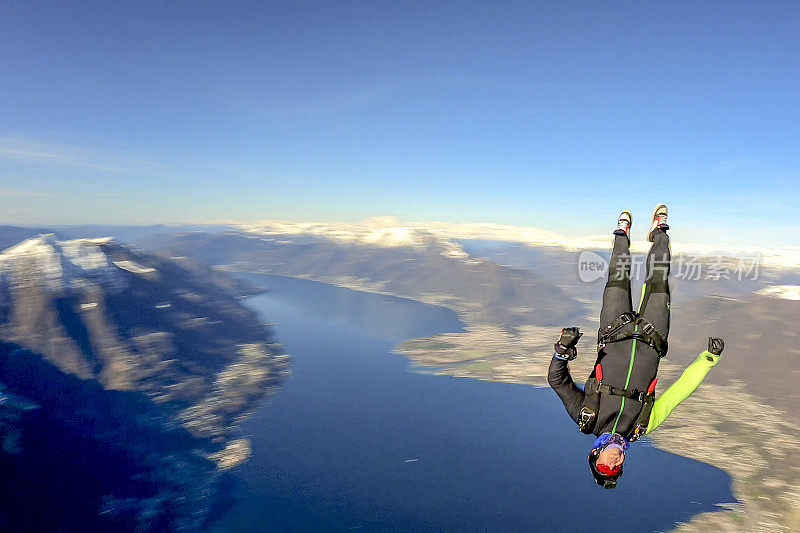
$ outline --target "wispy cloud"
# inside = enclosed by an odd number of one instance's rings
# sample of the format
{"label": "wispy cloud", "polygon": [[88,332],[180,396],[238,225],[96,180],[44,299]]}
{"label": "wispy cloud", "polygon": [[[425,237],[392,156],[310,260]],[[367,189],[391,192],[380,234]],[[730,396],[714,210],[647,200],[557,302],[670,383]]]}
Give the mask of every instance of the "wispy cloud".
{"label": "wispy cloud", "polygon": [[0,160],[6,160],[41,163],[62,166],[78,167],[109,172],[127,172],[139,170],[143,167],[152,168],[165,168],[164,164],[139,158],[129,157],[122,154],[96,150],[77,146],[49,144],[24,139],[12,138],[0,138]]}
{"label": "wispy cloud", "polygon": [[128,179],[132,176],[144,176],[171,179],[184,177],[194,174],[224,178],[234,177],[260,179],[263,173],[256,169],[227,165],[213,160],[207,161],[187,161],[171,156],[167,153],[151,154],[75,145],[45,143],[27,138],[7,137],[0,136],[0,163],[10,162],[18,166],[25,166],[29,172],[39,173],[42,168],[68,169],[86,169],[94,171],[104,178],[114,174],[121,178]]}
{"label": "wispy cloud", "polygon": [[108,171],[123,171],[130,170],[129,168],[93,162],[76,156],[63,153],[43,151],[27,150],[8,146],[0,145],[0,159],[21,160],[28,161],[35,160],[62,165],[80,167]]}
{"label": "wispy cloud", "polygon": [[18,190],[0,189],[0,198],[5,197],[46,197],[51,195],[44,192],[36,191],[22,190]]}

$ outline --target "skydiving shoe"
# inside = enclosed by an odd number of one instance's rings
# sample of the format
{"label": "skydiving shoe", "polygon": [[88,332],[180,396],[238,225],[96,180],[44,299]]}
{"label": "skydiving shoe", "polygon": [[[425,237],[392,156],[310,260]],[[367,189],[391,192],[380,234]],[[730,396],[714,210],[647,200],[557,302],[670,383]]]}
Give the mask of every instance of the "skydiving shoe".
{"label": "skydiving shoe", "polygon": [[668,213],[667,206],[663,203],[659,203],[655,208],[653,212],[652,223],[648,233],[648,241],[653,242],[654,238],[654,232],[658,229],[665,231],[669,229],[667,222],[667,217]]}
{"label": "skydiving shoe", "polygon": [[617,235],[623,235],[629,237],[629,232],[632,225],[632,215],[629,211],[625,210],[620,213],[616,230],[613,233]]}

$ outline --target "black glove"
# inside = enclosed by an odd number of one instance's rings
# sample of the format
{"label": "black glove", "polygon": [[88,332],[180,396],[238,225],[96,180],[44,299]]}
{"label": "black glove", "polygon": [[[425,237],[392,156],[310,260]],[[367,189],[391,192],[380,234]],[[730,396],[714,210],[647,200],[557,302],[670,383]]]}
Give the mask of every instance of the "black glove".
{"label": "black glove", "polygon": [[720,356],[724,348],[724,343],[723,339],[719,338],[715,338],[709,337],[708,344],[708,351],[712,354]]}
{"label": "black glove", "polygon": [[583,334],[579,332],[579,328],[575,327],[571,327],[562,329],[561,336],[554,346],[555,352],[567,360],[574,360],[577,356],[577,351],[576,346],[578,341]]}

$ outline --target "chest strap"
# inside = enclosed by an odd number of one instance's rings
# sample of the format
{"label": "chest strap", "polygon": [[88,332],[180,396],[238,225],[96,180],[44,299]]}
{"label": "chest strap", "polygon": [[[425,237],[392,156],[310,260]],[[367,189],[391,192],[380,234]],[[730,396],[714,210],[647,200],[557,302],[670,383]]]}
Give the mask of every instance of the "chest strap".
{"label": "chest strap", "polygon": [[637,389],[620,389],[602,383],[602,366],[598,363],[595,369],[595,377],[591,377],[587,380],[584,390],[585,395],[583,404],[579,413],[578,426],[583,433],[589,434],[593,432],[599,409],[601,394],[620,396],[638,401],[642,404],[642,408],[634,423],[631,431],[626,438],[631,442],[636,440],[646,432],[655,398],[655,387],[657,379],[652,381],[647,391],[641,391]]}
{"label": "chest strap", "polygon": [[[624,313],[602,331],[597,346],[599,351],[603,350],[606,345],[632,338],[649,345],[658,353],[659,357],[663,357],[667,354],[668,344],[666,340],[661,336],[653,325],[637,313],[631,312],[629,313]],[[630,331],[630,328],[625,328],[630,324],[634,324],[634,331]]]}

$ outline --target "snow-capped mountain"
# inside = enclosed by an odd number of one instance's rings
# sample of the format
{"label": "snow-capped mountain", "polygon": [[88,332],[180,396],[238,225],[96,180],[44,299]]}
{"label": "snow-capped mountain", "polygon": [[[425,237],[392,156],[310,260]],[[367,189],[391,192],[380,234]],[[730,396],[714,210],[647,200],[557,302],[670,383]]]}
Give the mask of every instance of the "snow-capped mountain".
{"label": "snow-capped mountain", "polygon": [[584,306],[542,276],[530,271],[507,267],[466,253],[460,244],[442,239],[420,228],[401,231],[393,226],[378,228],[325,228],[291,226],[278,228],[271,227],[217,235],[198,232],[146,242],[146,246],[185,256],[229,270],[304,277],[351,287],[379,291],[452,307],[470,320],[513,325],[532,323],[556,325],[584,314]]}
{"label": "snow-capped mountain", "polygon": [[142,274],[155,271],[154,269],[141,266],[129,260],[115,261],[103,251],[103,246],[111,243],[111,237],[96,239],[59,240],[52,234],[47,234],[26,240],[1,252],[0,253],[0,275],[8,276],[25,271],[30,276],[36,276],[42,285],[55,292],[82,287],[90,283],[99,283],[113,290],[122,290],[127,284],[124,276],[120,270]]}
{"label": "snow-capped mountain", "polygon": [[[242,461],[248,443],[236,436],[235,428],[244,414],[279,385],[286,368],[286,356],[280,355],[258,316],[238,301],[243,294],[230,291],[242,286],[187,259],[170,259],[137,251],[106,238],[61,240],[52,235],[39,235],[0,252],[0,389],[39,408],[33,410],[37,423],[29,422],[26,412],[5,418],[4,402],[0,402],[0,446],[7,447],[3,435],[19,433],[19,453],[35,462],[36,447],[29,442],[37,435],[83,443],[106,454],[120,448],[152,489],[137,491],[142,497],[134,502],[125,493],[132,490],[125,476],[105,488],[103,519],[140,520],[151,529],[195,528],[207,511],[217,470]],[[94,462],[66,444],[60,452],[91,468]],[[82,473],[90,478],[109,475],[99,470]],[[166,523],[155,519],[170,515]]]}

